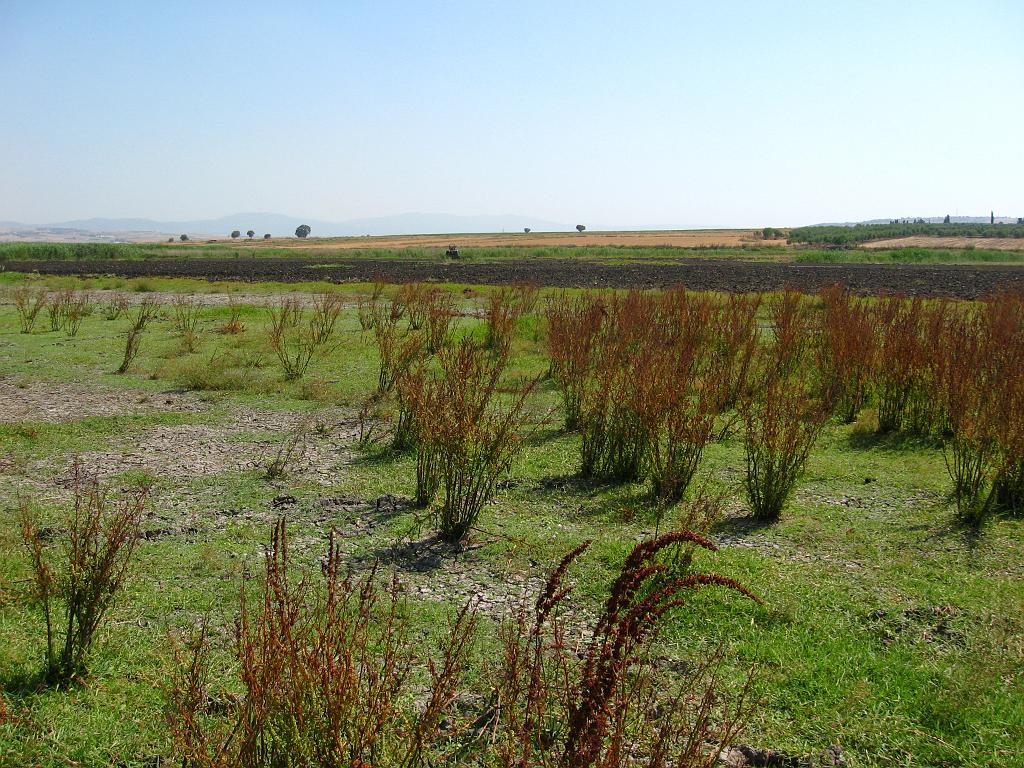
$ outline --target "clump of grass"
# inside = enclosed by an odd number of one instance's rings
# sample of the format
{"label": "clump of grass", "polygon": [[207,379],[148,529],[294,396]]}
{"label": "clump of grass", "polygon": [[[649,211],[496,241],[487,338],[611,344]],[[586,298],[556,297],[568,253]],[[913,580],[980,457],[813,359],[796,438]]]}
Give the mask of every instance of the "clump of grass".
{"label": "clump of grass", "polygon": [[265,465],[265,477],[269,480],[276,480],[281,479],[289,475],[293,469],[295,464],[306,455],[308,439],[312,431],[316,416],[308,416],[299,420],[287,433],[284,440],[277,447],[272,458]]}
{"label": "clump of grass", "polygon": [[378,280],[373,283],[370,295],[359,294],[357,298],[357,315],[361,329],[365,331],[374,329],[380,313],[380,305],[386,284],[382,280]]}
{"label": "clump of grass", "polygon": [[104,305],[103,314],[105,319],[111,321],[116,320],[129,311],[131,304],[127,295],[120,292],[116,292],[112,294]]}
{"label": "clump of grass", "polygon": [[173,314],[175,331],[180,336],[183,348],[189,352],[194,352],[198,343],[198,336],[197,332],[200,316],[201,306],[194,296],[183,294],[176,294],[172,299]]}
{"label": "clump of grass", "polygon": [[229,315],[228,320],[218,329],[222,334],[235,335],[244,331],[244,326],[241,321],[241,314],[242,308],[235,296],[232,294],[228,294],[227,306]]}
{"label": "clump of grass", "polygon": [[66,685],[86,673],[86,662],[97,632],[127,577],[129,565],[136,545],[149,487],[143,486],[127,491],[117,500],[76,462],[72,467],[71,485],[74,496],[73,508],[64,521],[64,545],[59,557],[55,557],[45,543],[37,517],[25,501],[20,502],[18,514],[22,538],[30,554],[37,596],[42,604],[46,621],[46,646],[45,679],[52,685]]}
{"label": "clump of grass", "polygon": [[260,364],[258,360],[244,359],[232,352],[222,352],[203,357],[191,357],[174,361],[159,372],[160,377],[169,377],[177,386],[190,391],[242,391],[252,388],[255,381],[252,370]]}

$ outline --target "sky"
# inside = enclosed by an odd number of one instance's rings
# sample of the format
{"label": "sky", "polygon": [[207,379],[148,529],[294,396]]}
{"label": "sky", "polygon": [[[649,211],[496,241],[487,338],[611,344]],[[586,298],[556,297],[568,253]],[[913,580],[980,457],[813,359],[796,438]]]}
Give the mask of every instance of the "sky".
{"label": "sky", "polygon": [[724,1],[452,2],[52,2],[0,0],[0,219],[33,224],[88,217],[207,218],[243,211],[269,211],[332,221],[419,211],[467,215],[516,214],[590,226],[673,228],[780,226],[916,215],[1024,215],[1024,2],[1018,0],[959,2]]}

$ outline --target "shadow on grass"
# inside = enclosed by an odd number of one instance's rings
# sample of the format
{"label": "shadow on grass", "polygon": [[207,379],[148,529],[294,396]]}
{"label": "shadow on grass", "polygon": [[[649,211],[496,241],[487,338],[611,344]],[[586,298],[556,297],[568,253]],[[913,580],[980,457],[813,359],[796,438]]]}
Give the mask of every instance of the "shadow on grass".
{"label": "shadow on grass", "polygon": [[726,517],[713,524],[710,530],[712,536],[727,536],[733,538],[743,538],[763,532],[775,526],[777,521],[756,518],[752,515]]}
{"label": "shadow on grass", "polygon": [[548,425],[533,432],[526,441],[526,444],[532,446],[542,446],[564,438],[572,434],[573,430],[568,430],[563,426]]}
{"label": "shadow on grass", "polygon": [[[652,525],[659,513],[658,502],[649,485],[640,483],[604,481],[578,474],[570,475],[548,475],[527,485],[530,492],[545,495],[569,504],[574,502],[579,506],[573,513],[587,518],[612,517],[619,521],[630,522],[638,518],[650,519]],[[586,504],[577,504],[586,500]]]}
{"label": "shadow on grass", "polygon": [[850,448],[861,450],[897,451],[919,449],[935,449],[941,447],[941,441],[933,437],[922,436],[905,432],[892,432],[880,433],[874,430],[860,429],[853,429],[846,440]]}
{"label": "shadow on grass", "polygon": [[[51,690],[58,690],[48,682],[41,660],[38,666],[30,670],[23,668],[0,677],[0,690],[8,699],[13,700],[21,699]],[[80,685],[80,681],[74,681],[69,687]]]}
{"label": "shadow on grass", "polygon": [[483,545],[464,542],[453,543],[445,541],[435,532],[414,541],[406,541],[378,548],[368,554],[367,559],[389,565],[408,573],[427,573],[439,570],[446,560],[455,559],[465,553],[478,548]]}
{"label": "shadow on grass", "polygon": [[408,450],[402,451],[394,449],[389,445],[377,445],[371,448],[356,451],[357,455],[351,462],[353,466],[372,467],[385,467],[395,465],[415,457],[415,452]]}
{"label": "shadow on grass", "polygon": [[578,473],[570,475],[547,475],[534,482],[534,488],[541,492],[586,494],[601,490],[614,489],[616,484],[596,480]]}

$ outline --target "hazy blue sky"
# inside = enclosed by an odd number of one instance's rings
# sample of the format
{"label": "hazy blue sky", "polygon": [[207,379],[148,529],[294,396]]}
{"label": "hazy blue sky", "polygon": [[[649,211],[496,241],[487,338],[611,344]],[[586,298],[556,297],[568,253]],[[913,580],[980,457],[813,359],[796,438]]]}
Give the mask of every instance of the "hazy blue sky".
{"label": "hazy blue sky", "polygon": [[0,0],[0,219],[35,222],[94,216],[183,219],[247,211],[271,211],[331,220],[417,211],[469,214],[521,213],[567,223],[672,227],[781,225],[919,214],[1024,214],[1024,1],[943,2],[487,2],[103,3]]}

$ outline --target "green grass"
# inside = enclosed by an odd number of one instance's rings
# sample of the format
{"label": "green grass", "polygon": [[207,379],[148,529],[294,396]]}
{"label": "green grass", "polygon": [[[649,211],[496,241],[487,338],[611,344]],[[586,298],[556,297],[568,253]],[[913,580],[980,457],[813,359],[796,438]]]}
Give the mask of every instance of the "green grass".
{"label": "green grass", "polygon": [[[723,551],[700,555],[698,565],[740,579],[766,601],[761,607],[727,592],[707,591],[673,615],[662,644],[666,655],[682,658],[723,649],[723,693],[734,691],[752,668],[756,705],[743,742],[809,754],[839,743],[854,766],[1021,766],[1024,714],[1024,519],[997,518],[977,535],[957,527],[941,450],[932,443],[873,437],[869,415],[858,426],[831,425],[817,446],[790,506],[776,526],[758,527],[749,520],[739,487],[743,469],[742,442],[735,436],[710,446],[703,470],[712,486],[729,491],[729,516],[713,531]],[[303,474],[270,483],[258,467],[183,477],[157,476],[149,527],[197,527],[196,535],[169,535],[141,543],[129,587],[101,632],[89,680],[68,692],[39,689],[31,683],[42,662],[42,616],[27,598],[28,564],[14,527],[12,507],[19,494],[32,495],[54,520],[59,511],[52,482],[79,452],[126,452],[155,428],[195,424],[225,430],[240,407],[274,412],[318,409],[305,382],[284,383],[264,339],[265,309],[247,306],[239,336],[216,333],[228,310],[203,309],[199,351],[184,353],[167,314],[146,330],[139,359],[128,376],[114,376],[126,321],[87,317],[76,339],[52,332],[19,333],[13,308],[0,304],[0,374],[29,387],[48,381],[58,397],[61,384],[127,390],[145,396],[196,385],[207,406],[200,412],[94,416],[58,424],[40,421],[0,425],[0,532],[0,683],[13,718],[0,724],[0,766],[149,765],[168,753],[160,690],[170,671],[169,637],[211,617],[220,675],[232,669],[230,632],[241,584],[254,588],[278,495],[291,494],[299,501],[288,512],[295,560],[315,569],[331,526],[344,532],[352,554],[369,555],[430,532],[429,522],[409,510],[367,529],[344,512],[317,503],[326,496],[413,495],[413,458],[380,450],[336,454],[337,469],[325,485]],[[410,599],[414,622],[426,632],[436,631],[470,587],[498,590],[507,582],[543,576],[566,551],[588,538],[595,543],[571,573],[580,605],[593,612],[631,544],[654,531],[656,517],[645,485],[597,486],[577,479],[579,439],[559,429],[557,415],[535,435],[481,520],[473,549],[427,574],[404,573],[402,578],[431,586],[441,600]],[[360,333],[353,309],[346,309],[340,324],[339,346],[328,358],[314,363],[305,380],[323,382],[316,395],[349,411],[376,384],[377,362],[371,336]],[[516,373],[540,373],[547,367],[535,318],[521,322],[512,367]],[[271,429],[232,432],[240,448],[284,438]],[[554,386],[544,380],[534,400],[537,414],[559,404]],[[922,609],[949,607],[948,631],[940,631]],[[192,287],[188,281],[153,280],[153,290]],[[262,368],[218,363],[263,357]],[[479,321],[461,319],[463,332],[479,332]],[[271,286],[244,285],[242,292],[271,291]]]}

